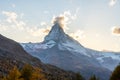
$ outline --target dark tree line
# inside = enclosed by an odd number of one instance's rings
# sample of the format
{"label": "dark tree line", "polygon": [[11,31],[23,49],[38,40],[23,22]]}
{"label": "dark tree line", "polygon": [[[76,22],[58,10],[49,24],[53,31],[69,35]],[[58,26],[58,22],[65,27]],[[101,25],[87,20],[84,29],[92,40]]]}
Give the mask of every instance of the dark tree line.
{"label": "dark tree line", "polygon": [[[20,70],[15,66],[11,71],[10,71],[8,75],[5,76],[1,79],[0,80],[60,80],[58,79],[51,79],[53,78],[49,79],[46,78],[47,76],[43,74],[41,69],[40,68],[36,68],[35,66],[35,68],[27,64]],[[120,80],[120,64],[119,64],[112,73],[110,77],[110,80]],[[77,75],[74,77],[77,77],[73,80],[85,80],[85,78],[83,78],[83,76],[79,73],[74,74]],[[101,80],[98,78],[94,75],[90,77],[89,80]],[[62,79],[65,80],[69,80],[67,79]]]}

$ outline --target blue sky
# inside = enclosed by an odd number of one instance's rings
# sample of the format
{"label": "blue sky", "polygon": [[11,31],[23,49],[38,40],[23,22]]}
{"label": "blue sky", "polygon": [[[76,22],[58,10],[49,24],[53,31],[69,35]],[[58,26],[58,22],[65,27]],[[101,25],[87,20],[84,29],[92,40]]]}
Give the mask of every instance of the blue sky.
{"label": "blue sky", "polygon": [[0,34],[1,34],[7,37],[15,40],[19,42],[39,42],[43,40],[45,35],[47,35],[50,29],[53,24],[51,22],[54,18],[58,16],[63,15],[66,19],[65,24],[66,22],[66,27],[64,27],[65,32],[69,34],[69,35],[73,37],[86,47],[98,50],[120,51],[120,0],[51,0],[18,0],[0,0]]}

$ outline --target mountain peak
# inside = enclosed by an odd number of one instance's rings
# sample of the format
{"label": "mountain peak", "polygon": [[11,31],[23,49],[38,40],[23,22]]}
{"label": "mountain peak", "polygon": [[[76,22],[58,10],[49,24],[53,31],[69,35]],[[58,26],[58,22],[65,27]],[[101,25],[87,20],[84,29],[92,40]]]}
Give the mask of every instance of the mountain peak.
{"label": "mountain peak", "polygon": [[57,23],[55,23],[52,27],[51,31],[49,33],[45,38],[45,41],[54,40],[54,41],[58,41],[66,36],[66,35],[63,29],[61,24]]}

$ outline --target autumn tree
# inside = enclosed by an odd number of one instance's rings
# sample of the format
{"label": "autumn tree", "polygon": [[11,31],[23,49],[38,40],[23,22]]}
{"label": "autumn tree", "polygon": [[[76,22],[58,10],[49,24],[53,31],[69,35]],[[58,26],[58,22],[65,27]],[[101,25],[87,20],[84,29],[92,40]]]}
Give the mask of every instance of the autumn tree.
{"label": "autumn tree", "polygon": [[9,73],[7,76],[2,79],[3,80],[23,80],[21,79],[20,78],[21,74],[17,68],[16,65]]}
{"label": "autumn tree", "polygon": [[25,80],[47,80],[42,72],[42,70],[41,69],[36,67],[32,67],[31,65],[27,64],[22,68],[21,73],[21,78],[23,78]]}
{"label": "autumn tree", "polygon": [[25,80],[30,80],[32,76],[33,70],[32,66],[28,64],[27,64],[22,68],[21,73],[21,78],[23,78]]}
{"label": "autumn tree", "polygon": [[[10,71],[8,75],[3,77],[2,80],[47,80],[45,77],[44,73],[41,71],[43,70],[37,67],[32,67],[31,65],[27,64],[25,64],[21,70],[20,72],[19,70],[16,66]],[[0,80],[1,80],[1,79],[0,78]]]}
{"label": "autumn tree", "polygon": [[36,67],[35,69],[34,67],[34,70],[32,74],[31,80],[48,80],[44,77],[46,76],[43,74],[41,69]]}

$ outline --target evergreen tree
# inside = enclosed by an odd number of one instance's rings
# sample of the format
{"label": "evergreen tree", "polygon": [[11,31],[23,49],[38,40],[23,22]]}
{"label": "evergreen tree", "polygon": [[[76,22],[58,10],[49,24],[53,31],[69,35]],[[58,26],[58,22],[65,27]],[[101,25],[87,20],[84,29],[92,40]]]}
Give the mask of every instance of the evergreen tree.
{"label": "evergreen tree", "polygon": [[81,75],[80,73],[76,73],[76,80],[85,80]]}
{"label": "evergreen tree", "polygon": [[92,76],[91,76],[89,80],[100,80],[94,75]]}
{"label": "evergreen tree", "polygon": [[120,63],[115,69],[112,74],[110,78],[110,80],[120,80]]}

